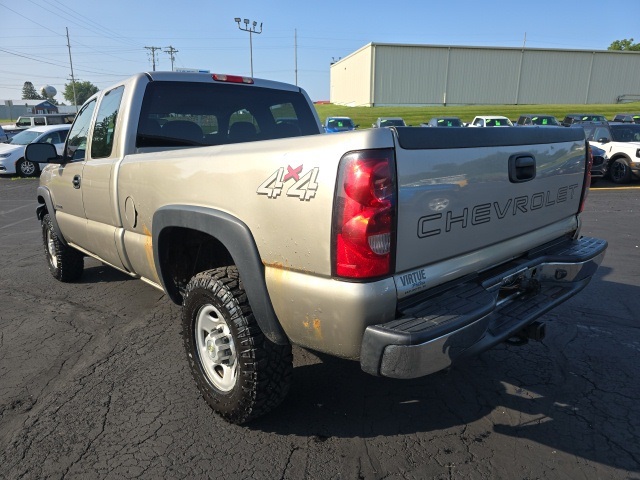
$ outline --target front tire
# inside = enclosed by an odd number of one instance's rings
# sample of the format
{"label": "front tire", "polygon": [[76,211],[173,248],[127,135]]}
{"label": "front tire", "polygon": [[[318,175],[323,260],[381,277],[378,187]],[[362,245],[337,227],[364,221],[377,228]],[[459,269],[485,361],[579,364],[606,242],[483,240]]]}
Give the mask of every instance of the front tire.
{"label": "front tire", "polygon": [[631,170],[627,162],[623,159],[616,159],[611,163],[609,171],[611,179],[614,183],[621,184],[629,183],[631,180]]}
{"label": "front tire", "polygon": [[53,277],[62,282],[72,282],[79,279],[83,273],[84,263],[84,255],[71,247],[63,244],[58,237],[53,226],[50,214],[45,214],[41,223],[44,247],[45,254],[50,271]]}
{"label": "front tire", "polygon": [[16,165],[16,170],[21,177],[36,177],[39,173],[39,165],[33,162],[27,160],[23,158],[18,161]]}
{"label": "front tire", "polygon": [[232,266],[205,271],[194,276],[187,285],[184,295],[183,310],[183,339],[191,372],[201,393],[211,408],[231,423],[242,424],[265,414],[280,404],[288,392],[293,368],[291,345],[275,345],[263,334],[253,314],[236,267]]}

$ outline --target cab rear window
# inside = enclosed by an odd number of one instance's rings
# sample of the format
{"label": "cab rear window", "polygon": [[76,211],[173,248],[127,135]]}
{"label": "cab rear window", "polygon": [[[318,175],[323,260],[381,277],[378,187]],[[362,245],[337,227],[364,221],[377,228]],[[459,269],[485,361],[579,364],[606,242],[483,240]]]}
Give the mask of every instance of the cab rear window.
{"label": "cab rear window", "polygon": [[201,145],[216,145],[299,136],[319,133],[316,121],[302,93],[242,85],[214,83],[172,82],[154,81],[146,86],[136,140],[136,147],[196,146]]}

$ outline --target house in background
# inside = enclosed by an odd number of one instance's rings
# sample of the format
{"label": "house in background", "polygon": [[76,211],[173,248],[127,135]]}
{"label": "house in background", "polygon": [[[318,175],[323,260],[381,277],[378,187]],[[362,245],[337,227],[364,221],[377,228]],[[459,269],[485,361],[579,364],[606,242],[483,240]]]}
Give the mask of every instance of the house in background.
{"label": "house in background", "polygon": [[0,101],[0,119],[8,119],[13,120],[22,115],[39,114],[46,114],[59,113],[58,107],[49,101],[47,100],[7,100],[3,101]]}

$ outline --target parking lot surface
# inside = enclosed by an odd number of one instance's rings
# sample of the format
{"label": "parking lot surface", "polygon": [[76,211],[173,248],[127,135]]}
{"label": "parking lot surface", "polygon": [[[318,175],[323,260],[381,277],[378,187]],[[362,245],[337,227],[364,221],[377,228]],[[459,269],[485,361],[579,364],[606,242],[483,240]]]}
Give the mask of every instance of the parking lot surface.
{"label": "parking lot surface", "polygon": [[602,180],[590,193],[582,234],[608,239],[610,247],[596,278],[581,294],[543,317],[547,324],[547,338],[521,346],[501,345],[444,373],[407,382],[364,375],[357,363],[325,357],[295,347],[293,386],[285,402],[271,414],[245,427],[231,425],[218,418],[201,399],[188,370],[180,334],[180,311],[161,291],[88,259],[82,281],[63,285],[51,278],[45,262],[39,224],[35,216],[37,180],[0,178],[0,404],[0,479],[84,478],[435,479],[640,479],[640,221],[640,188],[611,188]]}

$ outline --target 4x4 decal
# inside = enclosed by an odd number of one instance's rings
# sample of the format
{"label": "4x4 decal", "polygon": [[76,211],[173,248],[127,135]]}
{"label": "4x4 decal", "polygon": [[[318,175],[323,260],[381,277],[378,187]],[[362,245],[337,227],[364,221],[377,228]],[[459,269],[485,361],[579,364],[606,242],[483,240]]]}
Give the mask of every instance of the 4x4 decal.
{"label": "4x4 decal", "polygon": [[[307,201],[315,197],[318,188],[317,179],[319,168],[315,167],[302,175],[303,165],[294,168],[288,165],[285,172],[285,167],[280,167],[275,171],[257,188],[257,195],[265,195],[269,198],[275,199],[282,194],[284,189],[285,195],[291,197],[297,197],[302,201]],[[292,179],[294,183],[288,186],[285,184]]]}

